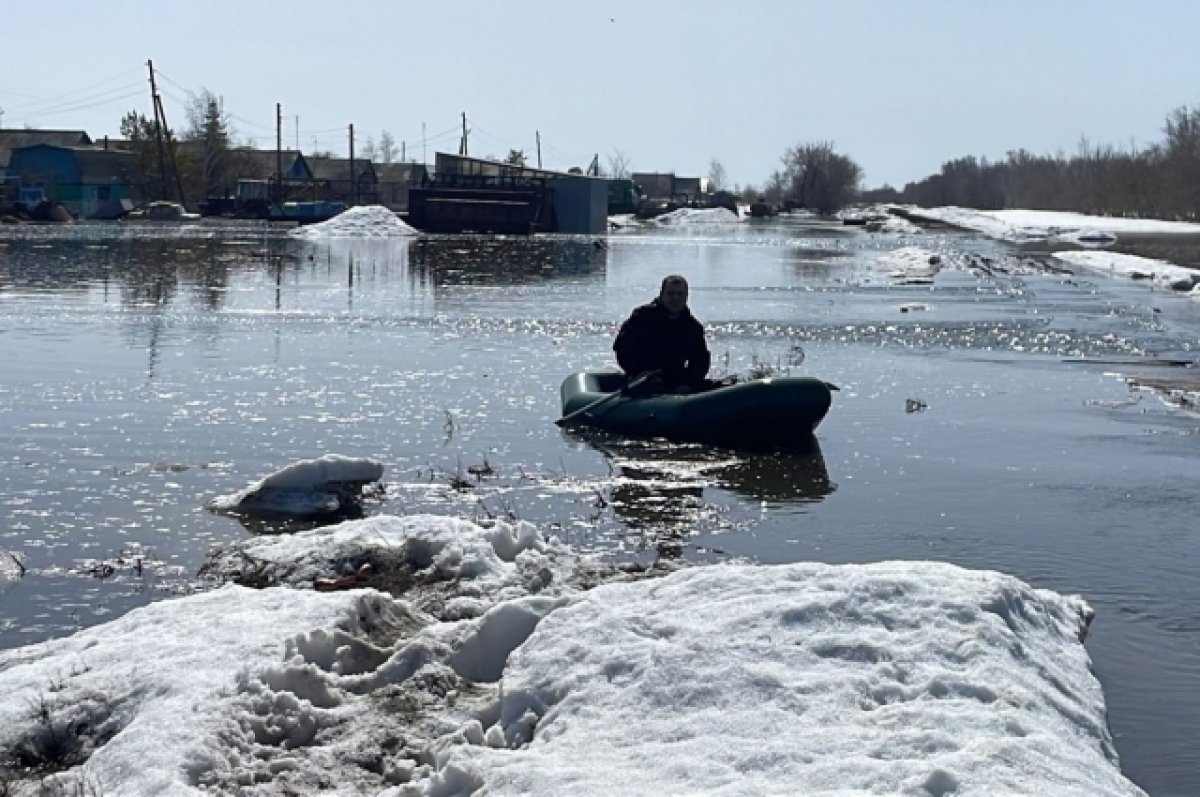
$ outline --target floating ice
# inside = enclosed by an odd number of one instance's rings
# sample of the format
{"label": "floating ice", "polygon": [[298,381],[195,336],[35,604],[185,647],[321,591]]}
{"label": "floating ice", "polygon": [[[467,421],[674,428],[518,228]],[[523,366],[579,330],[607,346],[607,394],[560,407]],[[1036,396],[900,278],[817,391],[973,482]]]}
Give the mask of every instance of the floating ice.
{"label": "floating ice", "polygon": [[362,487],[382,479],[384,466],[376,461],[330,454],[317,459],[300,461],[284,468],[234,494],[214,498],[206,505],[209,510],[257,517],[304,518],[348,515],[361,509]]}
{"label": "floating ice", "polygon": [[879,257],[877,263],[880,268],[885,270],[887,276],[894,281],[905,284],[932,284],[936,275],[943,266],[942,256],[925,248],[916,246],[908,246],[889,251]]}

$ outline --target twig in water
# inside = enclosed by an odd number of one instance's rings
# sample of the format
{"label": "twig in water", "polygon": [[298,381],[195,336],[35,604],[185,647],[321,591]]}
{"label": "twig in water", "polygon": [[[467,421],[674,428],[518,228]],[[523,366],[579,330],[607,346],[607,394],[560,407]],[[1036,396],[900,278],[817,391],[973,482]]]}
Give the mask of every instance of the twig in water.
{"label": "twig in water", "polygon": [[9,556],[16,564],[19,570],[19,576],[22,577],[27,573],[27,569],[23,562],[18,558],[16,554],[9,551],[6,552]]}

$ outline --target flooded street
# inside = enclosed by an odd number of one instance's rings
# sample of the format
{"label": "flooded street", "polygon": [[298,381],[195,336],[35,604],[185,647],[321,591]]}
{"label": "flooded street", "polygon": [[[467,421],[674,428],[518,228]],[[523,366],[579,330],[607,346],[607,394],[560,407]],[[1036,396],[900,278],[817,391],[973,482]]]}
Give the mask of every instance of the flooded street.
{"label": "flooded street", "polygon": [[[386,492],[368,512],[520,518],[586,551],[614,559],[841,563],[924,558],[1010,573],[1037,587],[1081,595],[1097,610],[1087,645],[1104,689],[1123,772],[1152,794],[1200,794],[1200,753],[1194,726],[1200,710],[1200,604],[1195,497],[1200,477],[1200,414],[1149,391],[1132,390],[1117,373],[1170,375],[1181,368],[1155,362],[1200,360],[1200,303],[1134,282],[1044,268],[1039,253],[955,232],[902,236],[787,218],[764,223],[626,229],[602,239],[458,237],[300,242],[262,226],[19,228],[0,235],[0,548],[18,555],[29,571],[0,594],[0,648],[16,647],[94,625],[147,602],[200,588],[193,577],[211,545],[280,529],[246,525],[202,507],[294,461],[335,453],[384,462]],[[708,329],[715,375],[766,368],[824,379],[840,387],[813,449],[765,455],[559,430],[559,384],[572,371],[610,366],[616,325],[673,271],[691,280],[691,308]],[[931,284],[897,275],[880,257],[907,245],[937,253],[940,267]]]}

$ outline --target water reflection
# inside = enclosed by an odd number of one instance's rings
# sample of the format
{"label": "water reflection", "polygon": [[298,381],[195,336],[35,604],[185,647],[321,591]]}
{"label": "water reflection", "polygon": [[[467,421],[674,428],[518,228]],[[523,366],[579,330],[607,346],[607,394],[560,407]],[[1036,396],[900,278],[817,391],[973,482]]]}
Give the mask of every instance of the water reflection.
{"label": "water reflection", "polygon": [[674,444],[659,440],[632,440],[593,430],[575,429],[562,431],[565,437],[603,453],[614,477],[603,500],[629,529],[646,533],[661,556],[681,556],[684,538],[691,535],[705,516],[716,513],[719,501],[706,500],[706,491],[725,490],[760,504],[775,507],[819,502],[836,489],[836,484],[830,479],[820,445],[815,437],[785,451],[738,451],[698,445]]}
{"label": "water reflection", "polygon": [[414,266],[429,273],[438,287],[468,285],[515,285],[542,281],[547,278],[585,275],[604,270],[608,256],[608,245],[600,238],[529,237],[521,238],[494,237],[465,239],[461,237],[445,237],[431,236],[415,240],[412,251]]}

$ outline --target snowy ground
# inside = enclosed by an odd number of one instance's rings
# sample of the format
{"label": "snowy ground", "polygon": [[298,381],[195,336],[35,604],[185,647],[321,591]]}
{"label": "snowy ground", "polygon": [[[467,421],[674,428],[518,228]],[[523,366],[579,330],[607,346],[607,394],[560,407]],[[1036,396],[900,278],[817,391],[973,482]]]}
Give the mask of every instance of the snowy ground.
{"label": "snowy ground", "polygon": [[[255,538],[213,555],[206,575],[235,582],[195,596],[164,600],[71,636],[0,653],[0,749],[10,790],[21,795],[56,785],[69,793],[160,795],[209,793],[441,795],[496,794],[799,794],[832,793],[1141,795],[1121,774],[1106,723],[1104,699],[1082,642],[1091,611],[1081,599],[1031,588],[1011,577],[930,562],[887,562],[868,565],[720,565],[648,571],[587,562],[528,524],[483,526],[442,516],[375,517],[294,535]],[[315,591],[336,580],[348,590]]]}
{"label": "snowy ground", "polygon": [[1031,210],[1009,210],[987,211],[955,207],[924,208],[905,206],[905,210],[915,215],[976,231],[997,239],[1017,242],[1035,240],[1056,240],[1089,242],[1099,244],[1110,243],[1122,234],[1183,234],[1200,235],[1200,224],[1147,219],[1131,219],[1084,215],[1079,213]]}
{"label": "snowy ground", "polygon": [[1015,242],[1045,240],[1072,242],[1090,248],[1086,251],[1055,252],[1054,257],[1076,268],[1149,281],[1158,288],[1190,293],[1195,298],[1200,299],[1200,272],[1164,261],[1132,255],[1106,252],[1098,248],[1115,243],[1123,234],[1200,235],[1200,224],[1144,219],[1131,219],[1091,216],[1075,213],[1023,210],[984,211],[954,207],[930,208],[905,207],[906,211],[917,217],[941,221],[998,239]]}

